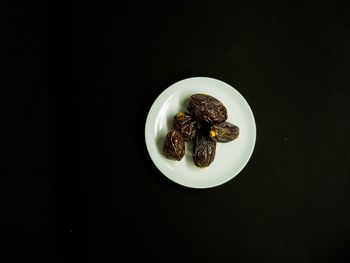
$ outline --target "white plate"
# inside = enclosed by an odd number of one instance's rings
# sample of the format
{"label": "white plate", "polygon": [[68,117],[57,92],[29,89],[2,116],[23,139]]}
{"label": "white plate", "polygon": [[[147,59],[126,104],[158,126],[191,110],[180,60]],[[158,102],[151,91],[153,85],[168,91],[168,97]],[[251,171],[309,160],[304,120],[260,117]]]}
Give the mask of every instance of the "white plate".
{"label": "white plate", "polygon": [[[146,120],[145,131],[145,138],[148,151],[153,162],[160,171],[171,180],[181,185],[193,188],[207,188],[220,185],[228,181],[234,177],[244,168],[251,156],[255,145],[256,133],[256,128],[253,114],[248,104],[242,95],[231,86],[219,80],[206,77],[195,77],[182,80],[172,85],[163,91],[154,102],[150,109]],[[214,161],[206,168],[199,168],[194,165],[192,159],[192,150],[191,143],[186,142],[186,153],[184,157],[181,161],[170,160],[164,157],[162,153],[162,148],[165,136],[172,127],[172,121],[175,114],[180,111],[187,111],[188,98],[194,93],[204,93],[212,96],[218,99],[226,106],[228,114],[228,121],[240,127],[240,135],[236,140],[226,143],[217,143],[216,155]]]}

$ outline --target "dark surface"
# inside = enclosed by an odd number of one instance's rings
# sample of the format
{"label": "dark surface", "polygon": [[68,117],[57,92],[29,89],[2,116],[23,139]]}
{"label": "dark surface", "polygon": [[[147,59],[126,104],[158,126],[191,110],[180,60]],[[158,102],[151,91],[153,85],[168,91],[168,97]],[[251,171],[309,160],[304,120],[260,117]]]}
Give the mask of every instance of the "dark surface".
{"label": "dark surface", "polygon": [[[3,51],[11,57],[3,61],[7,69],[3,75],[3,111],[2,125],[5,157],[2,161],[6,171],[1,176],[1,215],[0,234],[2,262],[299,262],[350,262],[350,173],[349,169],[350,41],[350,21],[346,4],[295,4],[291,1],[273,5],[262,1],[257,5],[245,5],[238,1],[192,1],[155,4],[117,3],[113,6],[101,3],[49,3],[41,2],[21,4],[14,2],[3,10],[8,19],[4,26],[3,37],[6,47]],[[241,92],[253,110],[257,125],[257,142],[252,158],[242,172],[230,182],[212,189],[194,190],[176,185],[160,173],[149,158],[144,141],[144,126],[147,112],[158,94],[175,82],[191,76],[207,76],[225,81]]]}

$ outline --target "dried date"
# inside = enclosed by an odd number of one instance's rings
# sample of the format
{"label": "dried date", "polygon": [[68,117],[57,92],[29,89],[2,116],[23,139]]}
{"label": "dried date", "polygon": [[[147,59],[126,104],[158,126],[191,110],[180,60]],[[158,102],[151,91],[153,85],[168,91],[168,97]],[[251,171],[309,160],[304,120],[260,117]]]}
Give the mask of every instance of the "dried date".
{"label": "dried date", "polygon": [[212,126],[211,127],[209,131],[209,137],[215,141],[218,142],[224,143],[232,141],[239,137],[239,131],[240,133],[239,127],[231,123],[227,122],[221,122],[223,123],[218,123]]}
{"label": "dried date", "polygon": [[216,142],[212,140],[203,132],[198,132],[195,139],[194,143],[193,154],[193,161],[196,166],[202,168],[208,167],[214,160],[216,151]]}
{"label": "dried date", "polygon": [[169,159],[180,161],[183,157],[185,153],[185,143],[184,139],[181,134],[181,133],[174,129],[172,129],[172,130],[168,132],[165,138],[163,146],[163,152],[165,156]]}
{"label": "dried date", "polygon": [[190,97],[189,105],[188,103],[188,109],[189,113],[197,118],[201,121],[203,121],[209,124],[213,124],[226,121],[227,117],[227,110],[225,106],[220,101],[213,97],[209,95],[205,94],[195,94]]}
{"label": "dried date", "polygon": [[180,132],[182,135],[185,141],[191,141],[195,136],[197,128],[197,123],[188,113],[180,112],[174,116],[173,123],[173,128]]}

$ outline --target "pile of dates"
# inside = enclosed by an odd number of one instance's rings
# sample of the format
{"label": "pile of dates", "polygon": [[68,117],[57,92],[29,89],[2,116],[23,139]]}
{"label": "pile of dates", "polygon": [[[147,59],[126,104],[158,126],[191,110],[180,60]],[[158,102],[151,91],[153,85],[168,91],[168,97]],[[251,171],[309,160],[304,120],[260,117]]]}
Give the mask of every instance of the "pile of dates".
{"label": "pile of dates", "polygon": [[185,142],[193,142],[193,162],[198,167],[204,168],[209,166],[214,161],[217,143],[226,143],[235,140],[239,135],[239,127],[231,123],[227,122],[227,109],[218,99],[206,94],[193,94],[190,98],[187,108],[188,112],[179,112],[173,117],[172,128],[166,135],[163,146],[163,153],[168,159],[180,161],[185,156]]}

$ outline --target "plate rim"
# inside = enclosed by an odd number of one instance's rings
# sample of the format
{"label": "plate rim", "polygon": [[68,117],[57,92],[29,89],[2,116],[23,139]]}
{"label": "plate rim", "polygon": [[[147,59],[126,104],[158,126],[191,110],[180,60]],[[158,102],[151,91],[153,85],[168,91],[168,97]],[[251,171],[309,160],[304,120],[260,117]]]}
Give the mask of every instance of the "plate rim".
{"label": "plate rim", "polygon": [[[153,163],[161,173],[173,182],[188,188],[197,189],[204,189],[216,187],[226,183],[231,180],[235,177],[245,168],[252,156],[255,148],[257,135],[257,128],[255,118],[252,110],[250,106],[242,94],[236,89],[231,85],[221,80],[215,78],[203,76],[196,76],[194,77],[190,77],[179,80],[168,86],[156,97],[148,111],[147,114],[144,131],[145,136],[145,140],[147,151]],[[196,79],[204,79],[218,82],[231,88],[240,96],[242,100],[246,105],[250,116],[253,122],[252,123],[254,127],[254,134],[252,142],[252,146],[248,155],[244,163],[236,173],[230,177],[215,184],[211,184],[206,186],[202,186],[188,185],[181,182],[175,180],[167,175],[165,171],[160,167],[154,157],[151,153],[150,148],[150,140],[147,135],[149,129],[151,114],[155,109],[154,109],[157,105],[157,101],[162,100],[160,99],[168,94],[166,93],[171,93],[171,92],[175,85],[181,84],[181,82],[189,81]]]}

